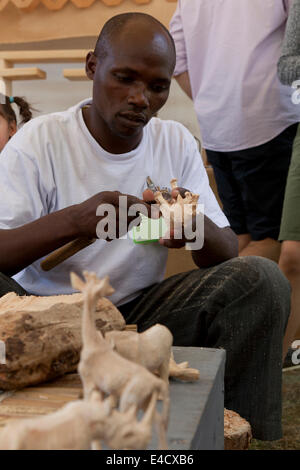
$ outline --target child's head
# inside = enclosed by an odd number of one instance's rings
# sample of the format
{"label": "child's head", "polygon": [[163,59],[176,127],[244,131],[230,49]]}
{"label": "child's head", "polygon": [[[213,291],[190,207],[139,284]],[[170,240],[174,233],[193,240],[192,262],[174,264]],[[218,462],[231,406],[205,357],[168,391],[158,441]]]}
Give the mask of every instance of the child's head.
{"label": "child's head", "polygon": [[16,133],[17,129],[17,118],[15,112],[12,107],[10,103],[15,103],[19,108],[20,117],[22,117],[21,124],[22,124],[28,121],[32,118],[32,113],[30,105],[21,97],[8,97],[1,94],[0,109],[0,153],[10,138]]}

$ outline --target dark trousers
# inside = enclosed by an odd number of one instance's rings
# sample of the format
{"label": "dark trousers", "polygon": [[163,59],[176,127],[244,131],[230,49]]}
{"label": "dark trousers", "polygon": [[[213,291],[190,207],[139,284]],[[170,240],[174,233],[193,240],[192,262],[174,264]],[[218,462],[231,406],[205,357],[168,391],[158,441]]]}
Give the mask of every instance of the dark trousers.
{"label": "dark trousers", "polygon": [[252,240],[258,241],[267,238],[278,239],[286,183],[292,152],[294,139],[297,132],[298,124],[294,124],[286,129],[279,135],[270,141],[262,145],[244,150],[231,152],[221,152],[206,150],[208,160],[213,168],[219,195],[223,205],[223,210],[236,234],[250,234]]}
{"label": "dark trousers", "polygon": [[137,324],[138,330],[142,331],[157,323],[165,324],[174,335],[174,345],[222,348],[226,349],[225,392],[225,407],[237,412],[251,423],[254,438],[265,440],[272,440],[281,438],[281,413],[282,361],[282,341],[290,310],[290,291],[288,282],[274,262],[258,257],[234,258],[213,268],[195,270],[173,276],[160,283],[147,288],[141,296],[129,303],[118,307],[128,323]]}

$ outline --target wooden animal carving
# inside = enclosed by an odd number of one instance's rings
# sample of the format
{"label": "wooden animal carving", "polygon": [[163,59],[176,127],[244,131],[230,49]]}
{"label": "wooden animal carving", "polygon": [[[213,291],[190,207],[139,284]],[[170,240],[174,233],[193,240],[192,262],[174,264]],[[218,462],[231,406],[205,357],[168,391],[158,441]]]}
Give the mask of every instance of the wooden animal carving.
{"label": "wooden animal carving", "polygon": [[182,381],[193,382],[198,380],[200,376],[200,374],[199,370],[192,368],[190,368],[188,362],[176,363],[174,359],[173,352],[171,355],[169,367],[169,377],[172,377]]}
{"label": "wooden animal carving", "polygon": [[168,328],[160,324],[156,324],[145,331],[140,333],[129,331],[124,331],[124,335],[117,331],[112,331],[106,334],[105,338],[111,342],[117,352],[123,357],[141,365],[150,371],[153,372],[157,371],[159,376],[168,384],[169,371],[169,367],[173,337]]}
{"label": "wooden animal carving", "polygon": [[[164,218],[169,229],[170,230],[174,231],[174,233],[179,232],[181,233],[183,225],[187,225],[194,215],[196,215],[197,204],[199,197],[199,195],[186,191],[184,199],[179,193],[176,199],[174,198],[164,198],[161,191],[156,191],[154,194],[155,201],[159,204],[161,213]],[[171,179],[171,186],[172,190],[178,187],[177,179]]]}
{"label": "wooden animal carving", "polygon": [[108,425],[108,418],[111,413],[111,407],[108,399],[103,402],[95,399],[92,396],[90,401],[86,401],[80,400],[69,403],[62,408],[55,412],[44,416],[26,419],[15,420],[9,423],[0,430],[0,450],[89,450],[93,439],[102,439],[104,436],[104,430]]}
{"label": "wooden animal carving", "polygon": [[168,378],[175,378],[179,380],[190,382],[197,381],[200,375],[199,370],[189,367],[188,362],[176,363],[171,349],[173,338],[169,329],[162,325],[157,324],[141,333],[130,331],[111,331],[105,333],[105,339],[110,341],[115,350],[122,356],[145,367],[150,371],[156,373],[164,380],[168,383]]}
{"label": "wooden animal carving", "polygon": [[112,408],[110,397],[102,401],[99,393],[95,391],[91,396],[90,400],[80,400],[69,403],[54,413],[29,419],[23,419],[13,420],[0,430],[0,450],[87,450],[91,448],[93,442],[97,442],[97,450],[101,449],[101,440],[111,449],[130,450],[137,450],[146,449],[152,437],[152,427],[156,409],[157,393],[153,393],[148,407],[141,420],[137,422],[133,406],[127,412],[122,413]]}
{"label": "wooden animal carving", "polygon": [[[152,427],[155,419],[157,396],[157,392],[154,392],[151,398],[148,406],[143,416],[140,421],[137,421],[135,408],[133,405],[126,413],[121,413],[116,410],[113,410],[104,432],[103,438],[105,442],[111,449],[134,450],[142,450],[147,448],[152,436]],[[163,434],[159,439],[164,440]],[[161,428],[159,427],[158,431],[160,432]]]}
{"label": "wooden animal carving", "polygon": [[[99,280],[95,274],[84,271],[85,282],[71,272],[71,281],[74,288],[82,291],[84,295],[83,319],[82,323],[83,345],[78,371],[83,383],[85,400],[89,398],[94,390],[99,390],[103,397],[109,394],[119,405],[119,409],[121,413],[133,408],[136,416],[139,409],[147,410],[153,394],[156,391],[163,399],[163,406],[161,426],[161,435],[160,446],[165,447],[166,443],[165,433],[167,428],[169,409],[169,392],[166,383],[152,374],[140,365],[127,360],[114,351],[111,344],[105,340],[101,332],[96,330],[94,319],[94,310],[98,297],[112,291],[107,278]],[[157,411],[154,416],[159,419]]]}

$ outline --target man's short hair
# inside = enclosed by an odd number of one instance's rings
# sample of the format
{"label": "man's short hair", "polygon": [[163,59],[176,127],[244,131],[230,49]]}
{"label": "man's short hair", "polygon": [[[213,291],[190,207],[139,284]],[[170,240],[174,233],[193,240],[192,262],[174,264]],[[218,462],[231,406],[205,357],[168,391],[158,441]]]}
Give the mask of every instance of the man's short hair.
{"label": "man's short hair", "polygon": [[175,44],[173,39],[167,28],[158,20],[152,16],[144,13],[138,12],[130,12],[117,15],[108,20],[103,27],[100,33],[95,46],[94,53],[98,58],[103,59],[108,55],[109,47],[111,44],[113,39],[121,32],[128,22],[140,19],[150,23],[155,23],[161,27],[162,31],[166,33],[174,52],[174,61],[176,56]]}

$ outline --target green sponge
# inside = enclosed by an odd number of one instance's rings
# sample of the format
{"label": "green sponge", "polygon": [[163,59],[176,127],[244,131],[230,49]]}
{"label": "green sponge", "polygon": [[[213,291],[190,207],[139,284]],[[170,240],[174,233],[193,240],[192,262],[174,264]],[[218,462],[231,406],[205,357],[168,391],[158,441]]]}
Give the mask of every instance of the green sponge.
{"label": "green sponge", "polygon": [[164,236],[167,230],[166,224],[163,218],[161,217],[158,219],[152,219],[145,216],[142,213],[141,216],[142,220],[139,226],[133,228],[133,239],[134,243],[139,244],[146,244],[156,242],[158,242],[160,238]]}

